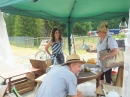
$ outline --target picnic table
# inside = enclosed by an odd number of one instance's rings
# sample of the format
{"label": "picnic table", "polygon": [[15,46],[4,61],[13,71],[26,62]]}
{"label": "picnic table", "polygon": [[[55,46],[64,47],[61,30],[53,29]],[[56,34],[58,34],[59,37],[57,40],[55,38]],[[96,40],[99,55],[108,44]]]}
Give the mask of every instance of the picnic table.
{"label": "picnic table", "polygon": [[32,72],[34,72],[34,73],[43,69],[40,68],[31,68],[27,70],[23,69],[11,72],[4,74],[0,74],[0,78],[1,76],[4,80],[4,84],[5,86],[8,79],[8,89],[10,94],[11,92],[11,79],[18,76]]}
{"label": "picnic table", "polygon": [[102,68],[97,65],[93,64],[95,65],[91,64],[85,63],[87,64],[84,64],[85,69],[87,67],[91,68],[90,69],[90,72],[85,71],[80,73],[79,74],[77,78],[78,82],[78,84],[83,83],[90,80],[95,79],[96,79],[96,87],[98,87],[99,81],[100,76],[103,72]]}

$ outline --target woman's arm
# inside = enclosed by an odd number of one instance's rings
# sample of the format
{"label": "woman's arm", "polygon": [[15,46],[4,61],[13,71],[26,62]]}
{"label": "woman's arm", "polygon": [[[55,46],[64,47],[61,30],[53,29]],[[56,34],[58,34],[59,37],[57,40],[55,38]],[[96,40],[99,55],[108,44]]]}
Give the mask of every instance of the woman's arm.
{"label": "woman's arm", "polygon": [[48,49],[49,49],[49,48],[52,44],[52,43],[51,39],[45,47],[45,51],[51,56],[51,54]]}
{"label": "woman's arm", "polygon": [[111,57],[112,57],[118,54],[118,45],[116,41],[113,37],[109,37],[108,40],[108,46],[111,50],[111,51],[108,55],[104,56],[102,56],[98,59],[100,60],[103,60],[108,57],[108,58]]}
{"label": "woman's arm", "polygon": [[106,58],[112,57],[118,54],[118,48],[113,48],[115,49],[112,49],[111,53],[107,54],[109,55],[104,56],[100,56],[99,60],[104,60]]}
{"label": "woman's arm", "polygon": [[92,53],[96,53],[97,51],[97,49],[94,50],[86,49],[86,51]]}

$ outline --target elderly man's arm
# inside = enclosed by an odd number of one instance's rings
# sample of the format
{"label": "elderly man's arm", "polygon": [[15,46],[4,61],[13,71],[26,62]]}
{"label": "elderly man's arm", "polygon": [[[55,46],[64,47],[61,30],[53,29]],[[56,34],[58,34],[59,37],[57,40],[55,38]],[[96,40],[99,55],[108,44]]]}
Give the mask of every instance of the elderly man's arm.
{"label": "elderly man's arm", "polygon": [[82,94],[82,92],[78,90],[77,91],[77,95],[69,96],[72,97],[83,97]]}

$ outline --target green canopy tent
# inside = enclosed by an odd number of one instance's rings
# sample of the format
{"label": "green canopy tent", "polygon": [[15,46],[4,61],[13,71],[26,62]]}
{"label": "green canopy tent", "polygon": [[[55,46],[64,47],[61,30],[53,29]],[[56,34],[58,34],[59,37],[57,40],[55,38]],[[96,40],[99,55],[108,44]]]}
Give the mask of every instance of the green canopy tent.
{"label": "green canopy tent", "polygon": [[128,17],[130,4],[130,0],[0,0],[0,10],[3,12],[14,14],[22,15],[26,16],[42,18],[52,20],[66,23],[67,27],[68,40],[69,50],[69,54],[70,52],[70,39],[71,29],[73,25],[73,23],[77,22],[92,21],[96,21],[108,19],[115,18],[119,18]]}

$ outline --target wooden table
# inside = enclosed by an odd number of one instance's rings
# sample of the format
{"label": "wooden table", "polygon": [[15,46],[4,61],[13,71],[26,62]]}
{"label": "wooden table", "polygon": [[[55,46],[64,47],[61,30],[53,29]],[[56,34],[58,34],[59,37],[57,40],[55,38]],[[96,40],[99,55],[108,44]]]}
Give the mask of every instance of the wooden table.
{"label": "wooden table", "polygon": [[8,78],[8,87],[10,94],[11,92],[11,79],[14,77],[20,76],[21,75],[26,74],[30,72],[34,72],[34,73],[41,70],[40,68],[31,68],[28,70],[23,69],[21,70],[15,71],[4,74],[1,74],[0,77],[2,77],[4,79],[4,83],[5,85]]}
{"label": "wooden table", "polygon": [[89,72],[86,71],[86,72],[79,73],[78,77],[77,78],[78,84],[83,83],[90,80],[95,79],[96,79],[96,87],[98,87],[99,83],[99,79],[101,75],[103,72],[103,70],[101,69],[102,68],[97,65],[87,64],[86,63],[84,67],[86,67],[84,68],[88,67],[92,70]]}
{"label": "wooden table", "polygon": [[[96,68],[96,71],[87,72],[83,72],[79,74],[77,78],[78,84],[88,81],[94,79],[96,79],[97,83],[96,81],[96,86],[98,87],[99,80],[98,79],[103,72],[101,68],[99,66],[95,65],[85,64],[85,67]],[[44,74],[41,76],[34,80],[37,82],[38,82],[34,93],[33,97],[35,97],[35,95],[40,85],[44,79],[46,75],[47,74]]]}

